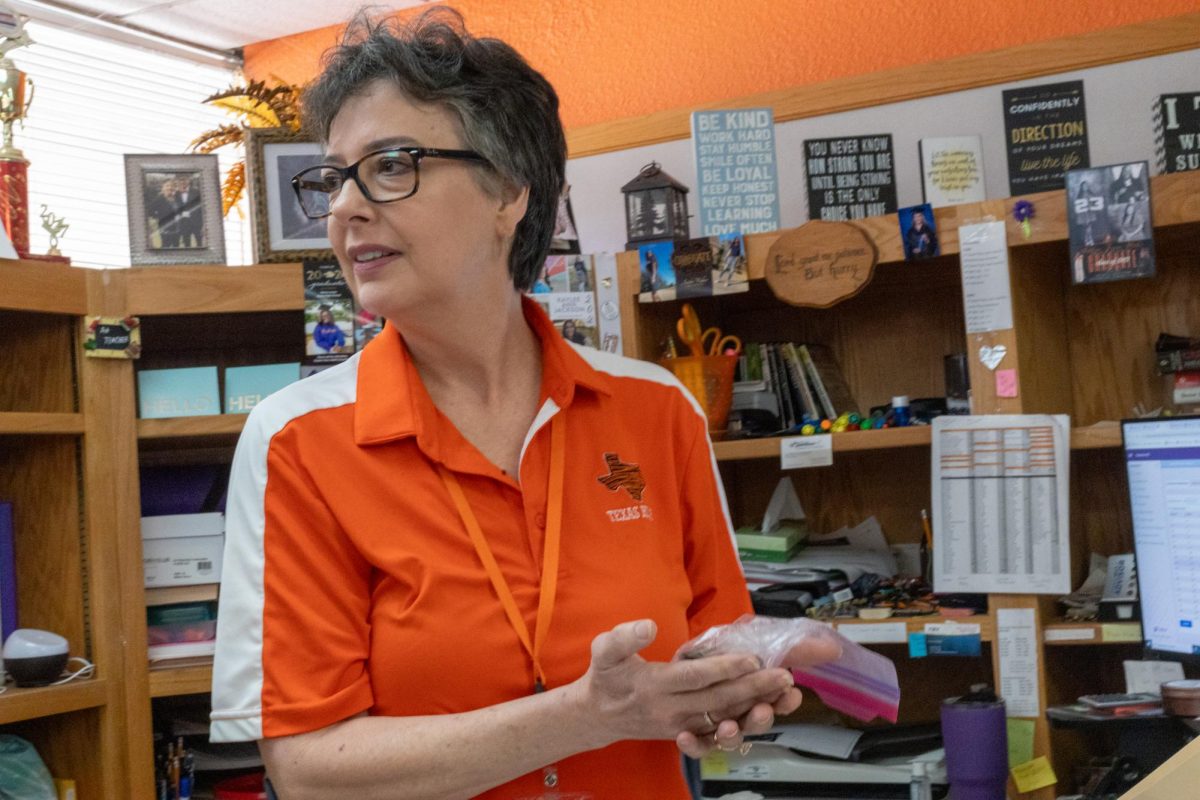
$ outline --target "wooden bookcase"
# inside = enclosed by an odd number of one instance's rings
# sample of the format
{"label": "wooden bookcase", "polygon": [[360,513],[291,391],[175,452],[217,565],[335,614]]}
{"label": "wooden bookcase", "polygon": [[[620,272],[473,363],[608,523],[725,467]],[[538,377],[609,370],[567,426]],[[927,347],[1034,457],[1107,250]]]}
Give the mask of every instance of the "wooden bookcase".
{"label": "wooden bookcase", "polygon": [[[1063,191],[1028,196],[1038,211],[1028,240],[1011,219],[1011,198],[941,209],[935,215],[944,255],[925,262],[904,263],[896,214],[859,221],[881,253],[874,279],[860,294],[827,310],[799,309],[776,300],[763,279],[767,252],[778,233],[746,236],[752,289],[748,293],[692,300],[705,326],[715,325],[748,341],[809,341],[831,346],[861,408],[887,403],[893,395],[943,396],[943,355],[966,352],[971,363],[972,413],[1064,413],[1071,416],[1071,543],[1072,587],[1083,581],[1089,551],[1107,555],[1132,551],[1132,540],[1118,420],[1131,415],[1135,402],[1152,409],[1163,404],[1168,385],[1154,371],[1153,341],[1159,332],[1200,330],[1200,272],[1193,263],[1200,240],[1200,174],[1154,177],[1152,190],[1158,265],[1155,278],[1084,286],[1071,286]],[[920,542],[919,511],[930,506],[930,431],[920,428],[833,434],[834,466],[790,473],[815,530],[831,530],[875,514],[892,542]],[[982,628],[986,649],[995,629],[995,612],[1001,608],[1034,608],[1043,645],[1039,662],[1041,707],[1071,702],[1081,693],[1125,690],[1120,661],[1140,654],[1140,628],[1059,621],[1055,597],[993,594]],[[957,228],[961,223],[990,217],[1007,221],[1014,328],[981,336],[965,334]],[[995,685],[996,655],[984,669],[966,659],[910,659],[900,646],[880,648],[896,660],[902,680],[901,720],[937,720],[939,699],[959,694],[981,678]],[[715,443],[735,525],[757,522],[781,473],[777,438]],[[626,355],[656,361],[680,314],[680,302],[638,304],[639,268],[636,252],[617,256]],[[1070,767],[1085,762],[1090,742],[1074,732],[1052,732],[1044,717],[1036,720],[1035,753],[1051,756],[1061,782],[1070,781]],[[1020,390],[1017,398],[996,398],[992,374],[974,357],[982,345],[1006,344],[1006,367],[1017,367]],[[1052,799],[1053,787],[1031,796]]]}
{"label": "wooden bookcase", "polygon": [[[127,312],[141,319],[143,352],[128,378],[133,386],[139,370],[217,365],[222,396],[225,368],[277,362],[299,362],[303,355],[303,284],[300,264],[273,264],[239,268],[201,266],[180,268],[135,268],[124,273]],[[242,415],[220,415],[163,419],[139,419],[133,404],[128,421],[136,436],[135,464],[140,469],[214,464],[227,469],[246,417]],[[130,671],[140,670],[147,686],[142,702],[193,695],[206,695],[210,690],[213,672],[210,665],[149,669],[144,656]],[[141,621],[144,627],[144,598]],[[143,782],[149,787],[149,773]],[[143,738],[150,739],[148,727]]]}
{"label": "wooden bookcase", "polygon": [[80,356],[80,320],[91,305],[103,303],[103,287],[85,271],[40,262],[5,262],[0,269],[0,334],[6,342],[0,356],[0,466],[0,498],[13,502],[20,623],[24,626],[52,630],[68,638],[71,654],[88,658],[96,665],[95,677],[59,686],[31,689],[10,688],[0,696],[0,731],[20,735],[34,743],[54,775],[77,780],[80,800],[124,796],[132,770],[141,768],[130,760],[126,731],[139,722],[139,712],[127,701],[136,687],[126,674],[128,640],[122,598],[133,565],[140,571],[140,558],[121,541],[120,521],[129,510],[118,488],[133,471],[117,444],[121,434],[108,424],[110,414],[123,401],[119,390],[110,394],[112,373],[103,364],[85,363]]}
{"label": "wooden bookcase", "polygon": [[[37,262],[0,263],[0,333],[8,345],[0,351],[0,366],[6,377],[0,384],[0,499],[14,502],[20,624],[52,630],[67,637],[72,652],[96,663],[95,678],[56,687],[8,690],[0,695],[0,732],[18,734],[33,742],[55,776],[75,778],[80,800],[153,800],[151,698],[208,693],[211,667],[148,671],[140,530],[139,469],[156,464],[228,463],[245,417],[227,416],[165,420],[137,420],[136,369],[208,364],[227,366],[299,359],[303,291],[298,264],[266,265],[251,268],[195,267],[94,271]],[[93,315],[141,315],[144,351],[139,362],[82,357],[82,318]]]}

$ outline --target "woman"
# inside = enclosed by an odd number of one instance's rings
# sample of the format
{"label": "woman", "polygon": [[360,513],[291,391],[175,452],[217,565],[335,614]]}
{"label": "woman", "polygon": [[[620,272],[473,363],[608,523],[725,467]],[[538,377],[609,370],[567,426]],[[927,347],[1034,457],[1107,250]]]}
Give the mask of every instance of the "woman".
{"label": "woman", "polygon": [[564,339],[575,344],[584,345],[589,345],[587,336],[577,329],[576,324],[573,320],[565,320],[561,326],[561,334]]}
{"label": "woman", "polygon": [[338,353],[342,351],[345,345],[345,335],[335,323],[330,307],[322,304],[318,311],[318,319],[313,331],[313,342],[317,349],[325,353]]}
{"label": "woman", "polygon": [[266,399],[248,419],[232,471],[212,713],[214,741],[257,740],[281,798],[533,798],[556,792],[598,800],[685,799],[676,748],[697,757],[716,747],[731,748],[799,705],[788,671],[762,668],[745,653],[672,663],[671,655],[686,638],[749,610],[701,412],[666,373],[650,365],[569,346],[535,302],[522,298],[546,256],[564,177],[565,144],[553,89],[506,44],[464,34],[458,16],[439,9],[398,33],[358,20],[306,96],[306,119],[325,146],[327,166],[299,174],[293,182],[306,210],[329,209],[329,239],[359,304],[389,321],[363,353]]}
{"label": "woman", "polygon": [[658,269],[657,257],[652,250],[647,249],[643,253],[643,267],[641,281],[641,293],[649,292],[653,301],[658,301],[658,290],[662,284]]}

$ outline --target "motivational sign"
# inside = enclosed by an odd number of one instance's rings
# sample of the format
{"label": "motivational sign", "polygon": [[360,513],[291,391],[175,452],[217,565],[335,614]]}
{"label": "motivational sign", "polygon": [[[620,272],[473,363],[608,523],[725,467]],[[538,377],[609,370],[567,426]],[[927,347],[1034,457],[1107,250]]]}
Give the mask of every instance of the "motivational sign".
{"label": "motivational sign", "polygon": [[773,112],[770,108],[693,112],[691,122],[698,181],[699,213],[702,235],[709,236],[738,232],[747,233],[773,231],[779,228],[779,201],[774,132]]}
{"label": "motivational sign", "polygon": [[1010,195],[1018,195],[1062,189],[1064,185],[1063,177],[1066,171],[1090,166],[1083,87],[1082,80],[1003,91],[1008,158]]}
{"label": "motivational sign", "polygon": [[985,199],[985,193],[982,164],[982,145],[980,135],[968,136],[928,138],[920,140],[919,145],[922,166],[923,186],[925,202],[935,207],[948,206],[971,202],[979,202]]}
{"label": "motivational sign", "polygon": [[1200,92],[1161,95],[1155,110],[1156,153],[1159,173],[1173,173],[1200,169]]}
{"label": "motivational sign", "polygon": [[804,142],[810,220],[840,221],[858,219],[895,212],[897,205],[891,134],[808,140]]}
{"label": "motivational sign", "polygon": [[874,243],[861,229],[851,223],[811,221],[804,225],[781,235],[770,248],[765,269],[767,283],[778,298],[793,305],[806,307],[827,308],[858,293],[871,279],[878,255]]}

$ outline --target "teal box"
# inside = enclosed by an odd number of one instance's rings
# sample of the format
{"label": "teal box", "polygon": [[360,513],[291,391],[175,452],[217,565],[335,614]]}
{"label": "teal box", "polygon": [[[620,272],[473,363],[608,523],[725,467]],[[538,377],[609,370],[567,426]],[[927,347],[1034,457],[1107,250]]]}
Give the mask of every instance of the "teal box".
{"label": "teal box", "polygon": [[155,370],[143,370],[138,373],[139,405],[139,416],[144,419],[212,415],[220,413],[220,402],[218,388],[217,367],[204,367]]}
{"label": "teal box", "polygon": [[225,397],[224,414],[247,414],[264,398],[299,379],[300,373],[300,362],[285,363],[226,368],[225,373]]}

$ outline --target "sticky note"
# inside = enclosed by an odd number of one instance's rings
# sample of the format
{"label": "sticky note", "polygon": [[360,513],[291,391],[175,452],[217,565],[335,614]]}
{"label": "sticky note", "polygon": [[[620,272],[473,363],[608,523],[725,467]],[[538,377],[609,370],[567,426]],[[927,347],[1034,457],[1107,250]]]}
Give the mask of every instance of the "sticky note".
{"label": "sticky note", "polygon": [[911,633],[908,638],[909,648],[909,656],[912,658],[919,658],[926,657],[928,654],[926,634],[922,633]]}
{"label": "sticky note", "polygon": [[1057,778],[1048,760],[1044,755],[1011,768],[1012,776],[1019,792],[1023,794],[1057,783]]}
{"label": "sticky note", "polygon": [[702,757],[700,761],[701,774],[702,778],[709,778],[727,776],[729,773],[729,765],[727,755],[724,751],[714,750]]}
{"label": "sticky note", "polygon": [[1011,769],[1031,761],[1033,757],[1033,744],[1035,732],[1035,722],[1029,719],[1015,718],[1007,718],[1007,727],[1008,763]]}
{"label": "sticky note", "polygon": [[1018,395],[1018,382],[1016,369],[1012,368],[1000,369],[995,372],[996,396],[1002,398],[1016,398]]}
{"label": "sticky note", "polygon": [[1101,637],[1103,642],[1131,642],[1136,643],[1142,641],[1142,633],[1140,623],[1107,623],[1101,625]]}

